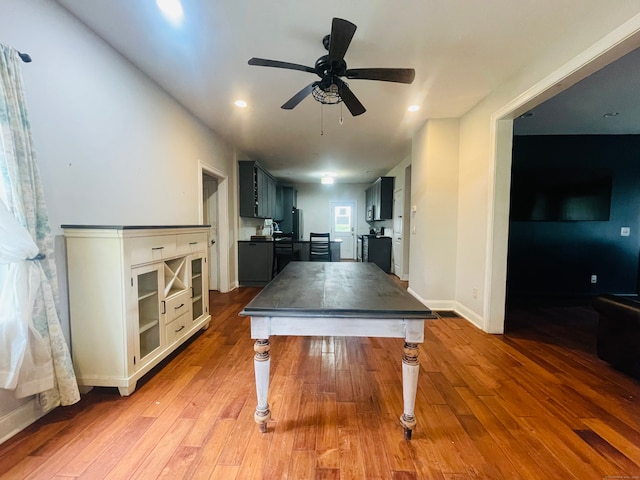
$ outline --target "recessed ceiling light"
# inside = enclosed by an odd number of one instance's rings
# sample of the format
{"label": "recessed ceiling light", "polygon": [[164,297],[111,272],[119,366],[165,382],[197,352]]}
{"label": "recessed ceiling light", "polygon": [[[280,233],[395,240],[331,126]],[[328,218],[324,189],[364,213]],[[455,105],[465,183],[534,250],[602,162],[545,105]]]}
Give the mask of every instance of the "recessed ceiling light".
{"label": "recessed ceiling light", "polygon": [[614,117],[619,115],[619,112],[608,112],[603,115],[604,118],[609,118]]}
{"label": "recessed ceiling light", "polygon": [[408,110],[410,112],[415,112],[419,110],[420,108],[420,106],[415,104],[410,106],[409,105]]}
{"label": "recessed ceiling light", "polygon": [[246,101],[242,100],[236,100],[234,103],[237,107],[242,108],[246,108],[248,104],[247,103]]}
{"label": "recessed ceiling light", "polygon": [[179,26],[182,22],[184,16],[184,12],[180,0],[156,0],[157,5],[167,20],[174,25]]}

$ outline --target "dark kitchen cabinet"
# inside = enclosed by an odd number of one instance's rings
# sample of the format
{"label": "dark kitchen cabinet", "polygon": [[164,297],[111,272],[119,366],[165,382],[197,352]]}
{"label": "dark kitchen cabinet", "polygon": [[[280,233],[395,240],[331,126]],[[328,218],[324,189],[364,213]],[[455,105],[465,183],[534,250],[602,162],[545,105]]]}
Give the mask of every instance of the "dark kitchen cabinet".
{"label": "dark kitchen cabinet", "polygon": [[276,180],[270,175],[268,171],[255,161],[239,161],[239,209],[241,217],[266,218],[273,218],[276,213]]}
{"label": "dark kitchen cabinet", "polygon": [[377,264],[385,273],[390,273],[391,269],[391,261],[392,241],[392,237],[378,237],[371,235],[362,235],[362,250],[361,254],[362,262],[371,262]]}
{"label": "dark kitchen cabinet", "polygon": [[365,201],[367,216],[366,221],[372,221],[385,220],[393,218],[393,203],[394,177],[380,177],[365,191]]}
{"label": "dark kitchen cabinet", "polygon": [[273,250],[273,242],[269,241],[238,241],[238,280],[240,285],[245,286],[265,286],[271,279],[272,274]]}

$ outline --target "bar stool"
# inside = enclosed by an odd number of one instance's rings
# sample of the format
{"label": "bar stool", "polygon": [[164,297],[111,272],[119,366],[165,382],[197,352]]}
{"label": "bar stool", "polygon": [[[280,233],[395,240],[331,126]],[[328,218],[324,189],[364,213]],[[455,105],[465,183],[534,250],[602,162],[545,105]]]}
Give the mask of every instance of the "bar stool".
{"label": "bar stool", "polygon": [[310,261],[322,261],[331,262],[330,233],[316,233],[310,232],[310,239],[309,249],[310,255]]}
{"label": "bar stool", "polygon": [[299,255],[294,249],[293,238],[291,234],[273,234],[273,254],[272,277],[280,273],[285,266],[291,261],[299,260]]}

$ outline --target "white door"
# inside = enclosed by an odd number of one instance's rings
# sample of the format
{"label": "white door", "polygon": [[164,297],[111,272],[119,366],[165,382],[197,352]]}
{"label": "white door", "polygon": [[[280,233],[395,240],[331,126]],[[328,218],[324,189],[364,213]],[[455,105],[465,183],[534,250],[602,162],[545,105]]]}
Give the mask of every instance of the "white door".
{"label": "white door", "polygon": [[393,239],[392,243],[393,255],[393,273],[402,279],[403,274],[402,270],[403,262],[403,256],[404,252],[402,239],[403,235],[404,191],[403,189],[399,189],[394,192],[393,217]]}
{"label": "white door", "polygon": [[331,202],[331,216],[332,220],[331,235],[331,240],[342,240],[340,248],[341,254],[341,259],[355,259],[355,240],[354,227],[356,215],[356,206],[355,202]]}
{"label": "white door", "polygon": [[218,207],[217,203],[218,199],[217,195],[218,185],[217,179],[208,175],[203,174],[203,222],[210,225],[209,238],[210,243],[209,258],[209,290],[219,290],[218,277],[218,244],[217,240],[218,234],[217,215]]}

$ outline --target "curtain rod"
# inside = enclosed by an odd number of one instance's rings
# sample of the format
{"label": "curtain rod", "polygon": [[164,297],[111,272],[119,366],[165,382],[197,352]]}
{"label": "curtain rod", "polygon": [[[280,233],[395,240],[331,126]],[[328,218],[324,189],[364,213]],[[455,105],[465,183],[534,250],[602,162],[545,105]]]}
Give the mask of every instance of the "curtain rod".
{"label": "curtain rod", "polygon": [[32,62],[31,56],[25,53],[18,52],[19,55],[23,62],[28,63]]}

